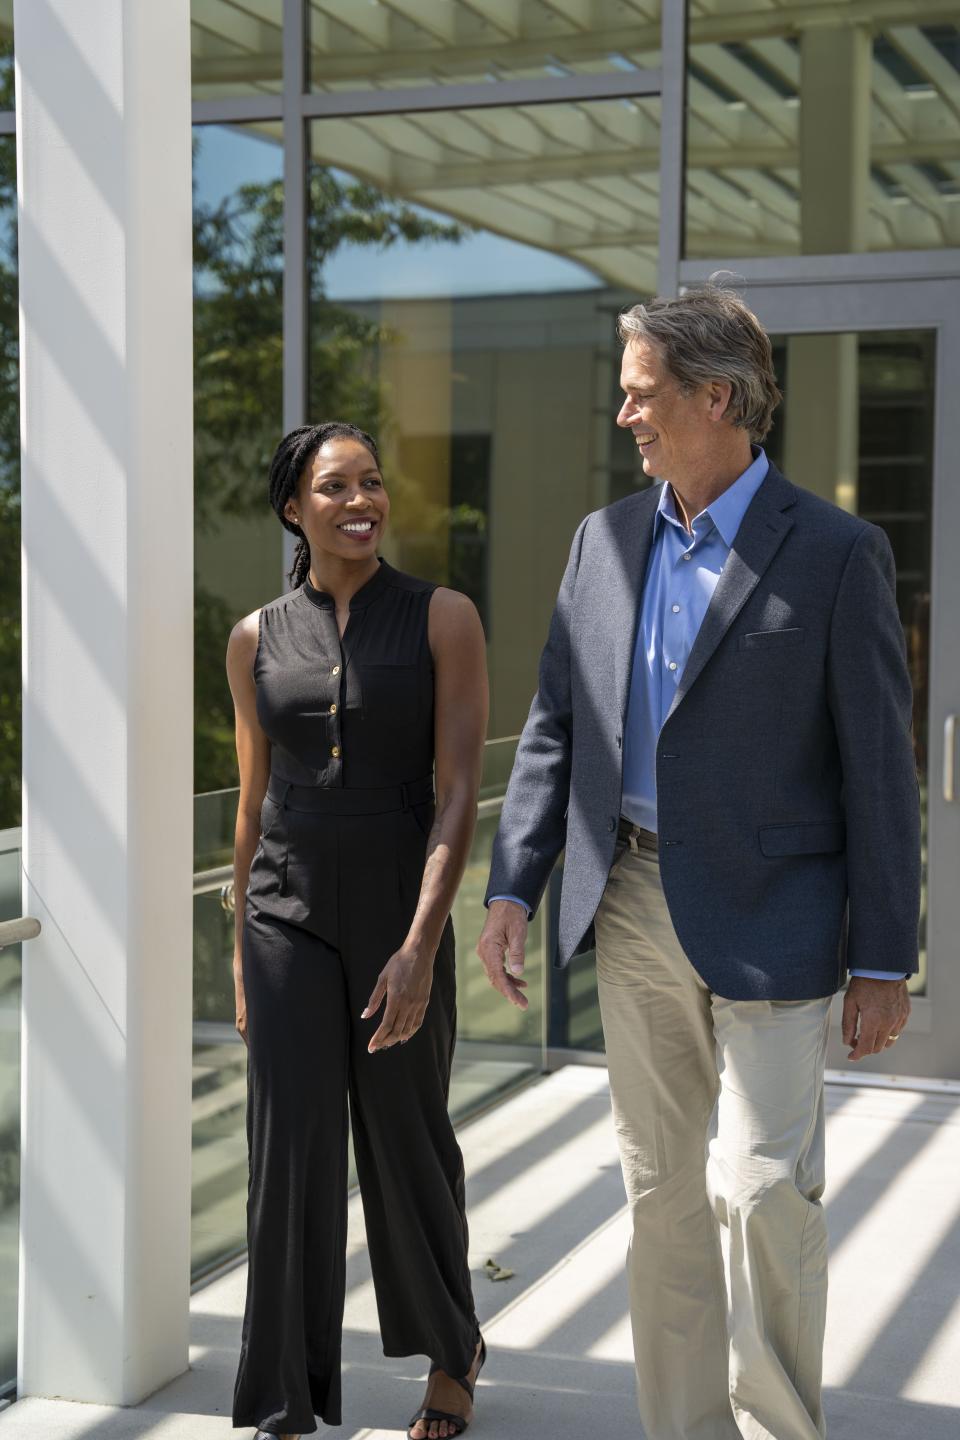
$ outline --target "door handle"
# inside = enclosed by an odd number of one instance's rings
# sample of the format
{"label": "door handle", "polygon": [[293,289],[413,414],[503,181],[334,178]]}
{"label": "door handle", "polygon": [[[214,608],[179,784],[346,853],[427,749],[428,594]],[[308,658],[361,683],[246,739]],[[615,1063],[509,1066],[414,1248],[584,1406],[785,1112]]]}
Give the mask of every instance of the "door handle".
{"label": "door handle", "polygon": [[953,803],[956,799],[956,757],[957,713],[947,715],[944,725],[943,793],[945,801]]}

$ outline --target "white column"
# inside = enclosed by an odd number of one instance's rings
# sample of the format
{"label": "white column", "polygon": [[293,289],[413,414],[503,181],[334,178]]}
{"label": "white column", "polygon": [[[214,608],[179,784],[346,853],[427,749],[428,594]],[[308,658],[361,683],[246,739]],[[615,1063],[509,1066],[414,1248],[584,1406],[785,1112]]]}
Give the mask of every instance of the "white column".
{"label": "white column", "polygon": [[117,1404],[134,1403],[186,1367],[189,1278],[191,1040],[192,692],[191,198],[189,0],[15,0],[19,201],[24,669],[24,907],[42,920],[43,934],[26,949],[24,963],[20,1343],[21,1393]]}

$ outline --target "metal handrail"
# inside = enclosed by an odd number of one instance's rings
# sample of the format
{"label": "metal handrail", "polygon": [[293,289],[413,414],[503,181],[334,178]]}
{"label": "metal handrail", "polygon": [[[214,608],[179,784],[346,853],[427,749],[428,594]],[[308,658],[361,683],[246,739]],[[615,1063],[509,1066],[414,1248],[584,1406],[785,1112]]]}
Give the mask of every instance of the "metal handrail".
{"label": "metal handrail", "polygon": [[37,937],[41,932],[41,924],[35,917],[22,916],[16,919],[7,921],[0,921],[0,951],[7,946],[18,944]]}

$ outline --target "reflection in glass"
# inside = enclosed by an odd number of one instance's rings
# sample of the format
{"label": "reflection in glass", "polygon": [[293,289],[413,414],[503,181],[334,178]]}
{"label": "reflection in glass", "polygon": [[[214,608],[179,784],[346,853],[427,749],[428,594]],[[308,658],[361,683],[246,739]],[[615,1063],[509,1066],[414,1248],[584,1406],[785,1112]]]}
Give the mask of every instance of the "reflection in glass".
{"label": "reflection in glass", "polygon": [[282,432],[282,341],[283,225],[282,155],[277,128],[197,127],[194,142],[195,538],[195,787],[202,792],[196,799],[194,928],[193,1269],[198,1274],[245,1245],[246,1144],[245,1131],[245,1050],[235,1031],[232,987],[233,917],[220,906],[220,887],[229,876],[215,873],[231,863],[236,799],[236,773],[232,705],[223,668],[228,633],[237,619],[283,591],[281,530],[267,504],[268,463]]}
{"label": "reflection in glass", "polygon": [[902,0],[900,8],[878,0],[875,20],[869,3],[834,0],[830,25],[799,25],[800,13],[808,7],[792,0],[774,7],[746,7],[741,0],[694,0],[690,7],[687,91],[686,255],[695,258],[925,249],[960,246],[960,31],[956,23],[916,23],[914,0]]}
{"label": "reflection in glass", "polygon": [[[20,1055],[21,949],[19,945],[0,949],[0,1398],[13,1389],[16,1375],[18,1318],[19,1191],[20,1177]],[[0,920],[11,920],[21,915],[20,892],[20,829],[0,829]]]}
{"label": "reflection in glass", "polygon": [[[246,1242],[247,1145],[245,1127],[246,1087],[246,1050],[235,1030],[232,977],[233,916],[222,904],[221,889],[229,879],[238,791],[232,789],[195,797],[193,1130],[192,1269],[195,1278],[243,1250]],[[450,1111],[456,1123],[542,1069],[543,938],[540,920],[531,927],[526,969],[530,1007],[525,1013],[509,1005],[489,985],[473,950],[483,922],[483,896],[504,788],[515,750],[515,739],[487,745],[478,828],[452,918],[457,933],[458,1039],[450,1092]],[[356,1182],[351,1159],[350,1184]],[[4,1076],[0,1067],[0,1101]],[[0,1243],[4,1216],[0,1211]]]}
{"label": "reflection in glass", "polygon": [[[0,830],[20,824],[21,751],[21,702],[20,492],[18,326],[16,199],[16,156],[14,136],[0,137]],[[12,76],[0,72],[0,89],[12,86]]]}
{"label": "reflection in glass", "polygon": [[610,408],[620,361],[613,330],[616,311],[656,285],[658,102],[596,102],[314,123],[311,128],[309,251],[310,309],[309,388],[311,417],[343,415],[378,434],[394,508],[386,549],[399,567],[465,590],[478,605],[487,630],[492,690],[491,736],[512,735],[521,729],[536,682],[536,665],[572,536],[584,513],[607,501],[625,479]]}
{"label": "reflection in glass", "polygon": [[267,503],[267,475],[271,457],[282,432],[282,339],[283,217],[282,149],[273,127],[196,127],[194,150],[195,550],[195,789],[200,793],[237,784],[232,708],[223,668],[228,633],[237,619],[282,592],[282,531]]}
{"label": "reflection in glass", "polygon": [[[927,872],[929,642],[933,452],[933,399],[935,391],[935,337],[931,332],[902,332],[774,337],[774,361],[784,400],[764,449],[791,480],[884,529],[893,549],[897,572],[897,599],[906,639],[907,656],[914,693],[914,747],[921,795],[923,890],[920,932],[920,972],[910,985],[912,994],[925,993],[927,972],[926,910]],[[550,1046],[603,1050],[603,1041],[595,983],[595,960],[592,954],[574,960],[568,970],[551,972]]]}
{"label": "reflection in glass", "polygon": [[435,84],[495,83],[505,80],[600,74],[655,68],[660,60],[660,0],[622,0],[604,16],[585,3],[550,5],[537,0],[517,0],[511,4],[478,4],[473,0],[392,0],[387,4],[344,4],[342,0],[308,0],[309,69],[314,89],[347,90]]}
{"label": "reflection in glass", "polygon": [[193,99],[208,99],[265,93],[279,93],[282,89],[282,0],[190,0]]}
{"label": "reflection in glass", "polygon": [[922,970],[910,989],[922,994],[926,984],[926,907],[928,760],[929,632],[931,589],[931,536],[933,464],[933,401],[935,390],[935,337],[931,332],[902,332],[793,336],[777,344],[778,379],[786,399],[777,413],[770,451],[790,479],[884,529],[893,549],[897,570],[897,595],[914,692],[914,743],[922,806],[924,883],[920,941]]}

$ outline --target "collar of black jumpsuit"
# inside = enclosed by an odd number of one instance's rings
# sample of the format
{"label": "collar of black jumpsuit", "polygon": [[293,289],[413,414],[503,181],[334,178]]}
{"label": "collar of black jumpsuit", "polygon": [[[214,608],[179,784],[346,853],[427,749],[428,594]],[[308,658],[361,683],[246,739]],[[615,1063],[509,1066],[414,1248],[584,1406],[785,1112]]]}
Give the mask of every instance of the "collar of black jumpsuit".
{"label": "collar of black jumpsuit", "polygon": [[[386,561],[380,558],[378,571],[352,596],[349,607],[351,612],[364,607],[375,599],[391,568]],[[319,608],[328,609],[334,608],[334,599],[329,593],[315,588],[308,579],[303,582],[303,592],[308,599]]]}

